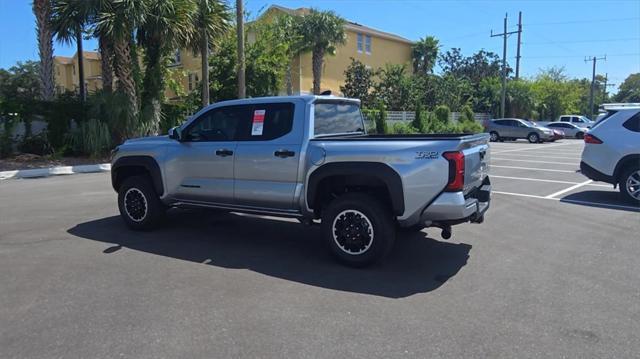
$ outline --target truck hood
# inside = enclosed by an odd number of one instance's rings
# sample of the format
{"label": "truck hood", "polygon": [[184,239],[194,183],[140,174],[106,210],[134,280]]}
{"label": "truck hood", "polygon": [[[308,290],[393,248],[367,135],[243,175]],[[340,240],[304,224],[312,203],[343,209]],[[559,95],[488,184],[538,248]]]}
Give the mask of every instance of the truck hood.
{"label": "truck hood", "polygon": [[134,144],[143,143],[149,142],[154,143],[160,143],[169,141],[169,139],[168,135],[164,135],[160,136],[152,136],[136,138],[130,139],[125,141],[124,144],[127,144],[136,143]]}

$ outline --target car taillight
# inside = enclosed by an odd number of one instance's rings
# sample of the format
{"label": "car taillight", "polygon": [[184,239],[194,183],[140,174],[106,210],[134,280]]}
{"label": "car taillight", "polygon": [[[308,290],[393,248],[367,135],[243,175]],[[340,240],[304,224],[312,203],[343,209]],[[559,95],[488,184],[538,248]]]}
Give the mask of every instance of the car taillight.
{"label": "car taillight", "polygon": [[455,152],[447,152],[443,153],[443,157],[448,160],[449,164],[449,178],[447,186],[444,190],[451,192],[455,192],[463,190],[464,186],[465,158],[464,154],[460,150]]}
{"label": "car taillight", "polygon": [[600,139],[593,135],[589,134],[585,134],[584,137],[584,142],[590,144],[601,144],[603,143]]}

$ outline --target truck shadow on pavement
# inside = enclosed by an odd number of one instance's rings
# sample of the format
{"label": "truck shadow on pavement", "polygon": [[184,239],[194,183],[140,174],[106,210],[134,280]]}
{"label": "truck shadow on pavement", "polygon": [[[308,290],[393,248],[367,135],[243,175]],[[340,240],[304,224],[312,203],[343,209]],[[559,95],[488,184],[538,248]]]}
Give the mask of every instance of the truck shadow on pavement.
{"label": "truck shadow on pavement", "polygon": [[296,222],[233,214],[216,214],[178,210],[169,214],[167,224],[153,232],[137,232],[129,230],[118,216],[108,217],[79,224],[68,230],[69,234],[111,245],[102,252],[109,255],[115,255],[123,248],[219,267],[251,270],[266,275],[324,288],[375,295],[392,298],[400,298],[437,289],[466,265],[472,245],[443,242],[428,238],[424,232],[412,233],[399,233],[394,249],[384,263],[364,269],[356,269],[345,267],[333,261],[321,238],[319,226],[305,227]]}

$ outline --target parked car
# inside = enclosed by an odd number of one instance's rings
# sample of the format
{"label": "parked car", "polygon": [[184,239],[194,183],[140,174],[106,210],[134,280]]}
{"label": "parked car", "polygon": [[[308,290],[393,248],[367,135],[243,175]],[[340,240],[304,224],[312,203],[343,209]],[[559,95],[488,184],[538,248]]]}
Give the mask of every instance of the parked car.
{"label": "parked car", "polygon": [[536,123],[541,126],[546,126],[551,123],[559,122],[576,124],[580,127],[590,128],[596,123],[584,116],[576,115],[563,115],[558,117],[558,121],[537,121]]}
{"label": "parked car", "polygon": [[112,186],[117,191],[120,214],[128,226],[137,230],[150,229],[161,223],[167,208],[216,208],[230,211],[298,218],[302,223],[310,225],[320,219],[324,241],[339,260],[348,265],[363,266],[379,260],[392,248],[397,227],[416,229],[435,227],[442,229],[443,238],[451,237],[451,226],[465,222],[482,223],[490,202],[490,181],[488,176],[489,136],[485,134],[467,135],[447,134],[425,135],[370,135],[366,133],[359,100],[329,96],[304,96],[256,98],[221,102],[206,107],[181,126],[173,128],[168,135],[130,140],[117,147],[112,162]]}
{"label": "parked car", "polygon": [[556,129],[552,129],[553,133],[553,138],[551,141],[551,142],[555,142],[556,140],[563,139],[565,138],[565,134],[562,130]]}
{"label": "parked car", "polygon": [[554,135],[552,130],[535,124],[529,121],[513,118],[501,119],[489,120],[484,123],[485,131],[490,134],[490,140],[493,142],[497,141],[521,139],[527,139],[530,143],[535,143],[553,140]]}
{"label": "parked car", "polygon": [[633,203],[640,205],[640,106],[626,107],[611,107],[607,109],[607,115],[595,124],[584,137],[585,146],[583,150],[580,167],[583,174],[593,180],[606,182],[618,187],[624,199]]}
{"label": "parked car", "polygon": [[544,126],[554,130],[561,130],[566,137],[571,137],[579,139],[583,139],[584,135],[589,129],[585,127],[581,127],[576,124],[567,122],[552,122]]}

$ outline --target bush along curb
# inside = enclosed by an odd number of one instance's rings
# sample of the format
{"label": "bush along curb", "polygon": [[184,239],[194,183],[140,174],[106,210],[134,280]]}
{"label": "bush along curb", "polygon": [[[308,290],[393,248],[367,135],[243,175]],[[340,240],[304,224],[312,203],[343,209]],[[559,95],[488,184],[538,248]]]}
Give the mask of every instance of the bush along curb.
{"label": "bush along curb", "polygon": [[87,173],[106,172],[111,170],[111,165],[107,163],[102,164],[69,166],[62,166],[46,168],[21,170],[5,171],[0,172],[0,180],[15,178],[33,178],[46,177],[56,175],[67,175],[81,173]]}

